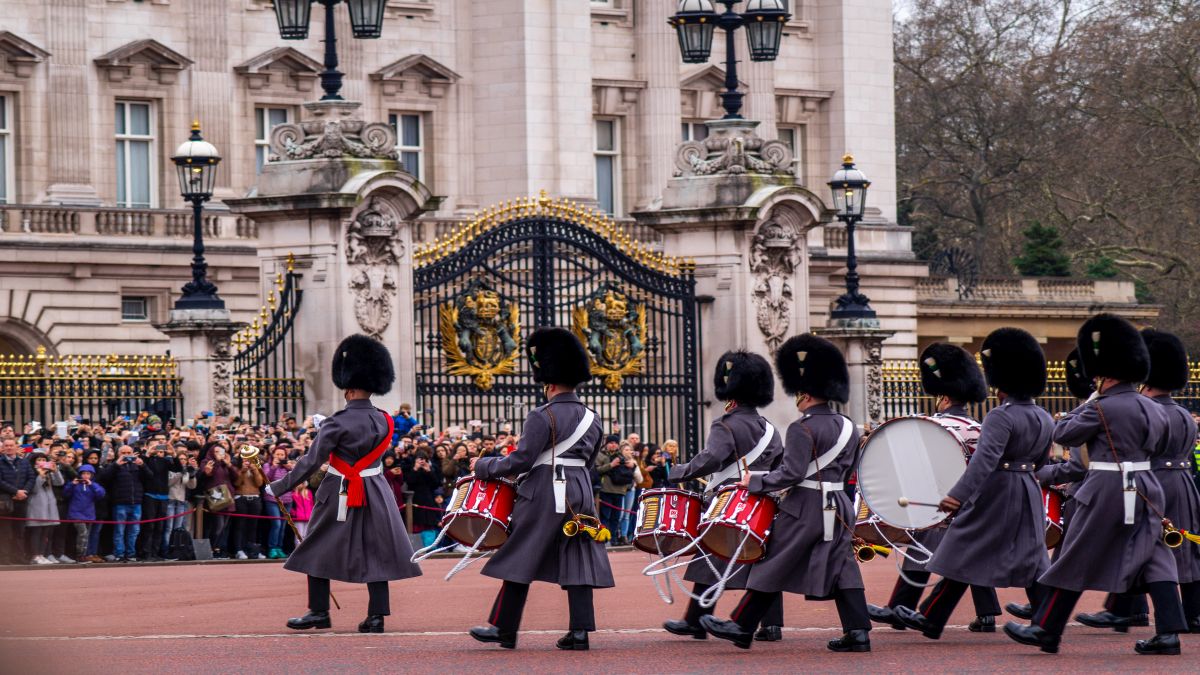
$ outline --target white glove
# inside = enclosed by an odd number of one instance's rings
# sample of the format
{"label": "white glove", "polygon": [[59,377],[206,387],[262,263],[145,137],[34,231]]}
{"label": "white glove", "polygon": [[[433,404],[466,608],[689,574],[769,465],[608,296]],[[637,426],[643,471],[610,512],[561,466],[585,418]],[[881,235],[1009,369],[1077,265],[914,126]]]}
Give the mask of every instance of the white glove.
{"label": "white glove", "polygon": [[270,496],[275,497],[275,495],[270,484],[266,484],[263,489],[265,494]]}
{"label": "white glove", "polygon": [[314,414],[312,417],[313,423],[314,428],[319,429],[321,425],[327,418],[326,416],[318,414]]}

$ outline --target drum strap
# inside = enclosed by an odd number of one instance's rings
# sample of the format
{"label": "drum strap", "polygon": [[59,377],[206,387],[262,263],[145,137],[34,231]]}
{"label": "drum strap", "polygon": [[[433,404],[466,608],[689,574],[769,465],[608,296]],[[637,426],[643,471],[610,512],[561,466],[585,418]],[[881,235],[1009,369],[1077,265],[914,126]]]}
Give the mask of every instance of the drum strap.
{"label": "drum strap", "polygon": [[578,467],[584,467],[588,465],[586,460],[575,458],[563,458],[558,456],[572,449],[582,438],[591,427],[595,418],[595,413],[590,409],[585,407],[585,414],[570,436],[561,442],[557,442],[556,425],[552,414],[552,447],[542,452],[534,463],[534,468],[547,464],[552,464],[552,482],[556,513],[562,514],[566,512],[566,484],[565,473],[561,467],[573,466]]}
{"label": "drum strap", "polygon": [[853,432],[853,424],[848,418],[842,417],[842,429],[834,446],[829,450],[810,462],[806,470],[806,478],[819,478],[819,473],[835,460],[841,453],[849,442]]}
{"label": "drum strap", "polygon": [[801,483],[800,487],[820,490],[823,509],[823,541],[831,541],[833,537],[834,525],[837,513],[832,494],[841,490],[843,485],[820,481],[820,472],[833,462],[847,446],[853,433],[853,423],[847,418],[842,416],[842,428],[834,446],[811,462],[807,468],[806,473],[808,479]]}
{"label": "drum strap", "polygon": [[[708,482],[704,490],[705,494],[715,490],[728,480],[740,475],[742,461],[737,458],[736,447],[734,461],[723,469],[713,473],[708,478]],[[763,434],[755,447],[743,458],[745,467],[748,467],[760,458],[768,447],[775,433],[775,429],[768,421],[764,420],[766,426]]]}

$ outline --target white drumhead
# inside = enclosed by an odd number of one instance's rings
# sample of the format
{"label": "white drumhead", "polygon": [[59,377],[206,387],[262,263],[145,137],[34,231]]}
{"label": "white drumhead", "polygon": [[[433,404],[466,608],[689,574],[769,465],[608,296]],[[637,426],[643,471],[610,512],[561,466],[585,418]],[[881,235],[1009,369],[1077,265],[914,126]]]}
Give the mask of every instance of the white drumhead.
{"label": "white drumhead", "polygon": [[933,507],[912,504],[902,508],[897,501],[903,497],[910,501],[937,504],[961,477],[967,468],[962,445],[954,435],[931,418],[911,417],[889,421],[872,433],[864,446],[857,474],[858,485],[864,499],[871,511],[887,524],[906,529],[925,529],[937,525],[949,516]]}

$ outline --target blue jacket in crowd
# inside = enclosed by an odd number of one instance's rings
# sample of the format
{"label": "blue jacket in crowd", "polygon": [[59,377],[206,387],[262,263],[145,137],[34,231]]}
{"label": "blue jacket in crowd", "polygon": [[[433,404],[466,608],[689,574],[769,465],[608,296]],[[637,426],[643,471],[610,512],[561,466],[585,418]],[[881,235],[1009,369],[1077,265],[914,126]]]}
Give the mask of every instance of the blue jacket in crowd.
{"label": "blue jacket in crowd", "polygon": [[64,495],[67,501],[67,511],[66,520],[96,520],[95,503],[103,499],[107,493],[99,483],[93,481],[89,486],[82,483],[68,482],[64,487]]}

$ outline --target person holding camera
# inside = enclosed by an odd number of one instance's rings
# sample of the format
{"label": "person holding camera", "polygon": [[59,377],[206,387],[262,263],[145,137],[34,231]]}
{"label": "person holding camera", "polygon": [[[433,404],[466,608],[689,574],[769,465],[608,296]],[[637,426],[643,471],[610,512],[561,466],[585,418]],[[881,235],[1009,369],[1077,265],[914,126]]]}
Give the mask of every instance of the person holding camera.
{"label": "person holding camera", "polygon": [[609,529],[613,537],[610,542],[611,547],[624,543],[621,533],[622,513],[621,508],[626,494],[633,488],[635,462],[632,457],[632,451],[627,452],[620,447],[620,436],[614,434],[607,436],[605,448],[597,455],[594,466],[601,479],[599,495],[600,503],[600,518],[605,527]]}
{"label": "person holding camera", "polygon": [[122,445],[117,452],[116,460],[102,469],[100,474],[101,482],[106,484],[112,505],[112,517],[118,523],[114,526],[113,539],[113,553],[104,558],[109,561],[136,562],[136,543],[141,527],[142,506],[145,483],[153,476],[142,458],[135,455],[134,449],[128,445]]}
{"label": "person holding camera", "polygon": [[394,417],[394,421],[395,429],[393,435],[393,444],[398,443],[400,438],[407,435],[412,431],[414,427],[420,425],[420,421],[412,416],[412,406],[408,403],[402,403]]}
{"label": "person holding camera", "polygon": [[[106,495],[104,488],[93,480],[97,470],[92,464],[85,464],[79,468],[78,475],[64,486],[64,493],[67,501],[66,518],[70,520],[88,521],[97,520],[96,503],[104,499]],[[84,522],[69,523],[75,532],[76,550],[79,562],[102,562],[101,558],[89,551],[91,529],[100,525]]]}
{"label": "person holding camera", "polygon": [[[62,478],[63,485],[53,486],[58,513],[65,514],[68,508],[64,487],[77,477],[74,452],[64,440],[56,440],[51,446],[53,450],[47,458],[55,464]],[[51,551],[49,557],[60,563],[73,563],[77,561],[67,555],[69,545],[75,541],[75,534],[73,525],[69,523],[60,523],[54,526],[54,530],[51,535]],[[76,556],[82,558],[85,554],[85,550],[81,549],[75,552]]]}
{"label": "person holding camera", "polygon": [[416,452],[413,470],[405,473],[405,482],[411,492],[414,506],[413,521],[413,532],[420,534],[423,548],[432,545],[439,531],[439,523],[442,516],[441,507],[442,499],[439,494],[442,486],[442,471],[440,465],[435,471],[428,452],[423,449]]}
{"label": "person holding camera", "polygon": [[181,515],[188,510],[188,492],[197,486],[198,463],[196,459],[192,457],[185,446],[176,446],[175,455],[179,469],[170,471],[168,475],[168,498],[166,508],[166,516],[172,519],[164,522],[162,541],[163,557],[167,557],[171,533],[175,528],[187,528],[186,519]]}
{"label": "person holding camera", "polygon": [[63,479],[56,463],[40,452],[35,452],[31,456],[36,474],[32,490],[29,494],[26,529],[28,550],[32,556],[31,564],[54,564],[60,562],[51,556],[51,537],[58,525],[59,513],[54,487],[62,487]]}
{"label": "person holding camera", "polygon": [[[271,559],[282,559],[287,557],[283,550],[284,521],[277,518],[281,515],[279,501],[283,502],[285,508],[289,508],[292,504],[291,492],[277,497],[268,492],[263,495],[264,514],[277,519],[270,521],[267,544],[268,550],[267,557]],[[262,471],[267,484],[282,479],[295,467],[295,462],[289,459],[290,444],[281,443],[275,446],[271,454],[271,461],[263,467]]]}
{"label": "person holding camera", "polygon": [[[254,516],[263,514],[262,488],[267,483],[263,472],[258,463],[250,461],[244,461],[239,458],[234,480],[235,505],[236,513]],[[235,527],[236,559],[243,560],[253,556],[260,559],[265,559],[265,555],[261,553],[261,547],[257,537],[259,520],[252,518],[239,518]]]}
{"label": "person holding camera", "polygon": [[229,535],[230,513],[234,511],[233,492],[233,478],[235,472],[229,452],[227,440],[221,434],[216,442],[210,444],[202,456],[200,481],[208,501],[207,535],[212,546],[214,558],[229,558],[226,552]]}
{"label": "person holding camera", "polygon": [[[156,433],[151,439],[150,449],[144,460],[144,465],[151,475],[145,480],[142,507],[142,518],[146,520],[154,520],[166,517],[168,512],[170,473],[182,471],[177,457],[168,453],[167,436],[162,433]],[[163,543],[169,536],[168,521],[159,520],[146,524],[142,531],[140,546],[142,558],[149,561],[164,560],[166,551]]]}

